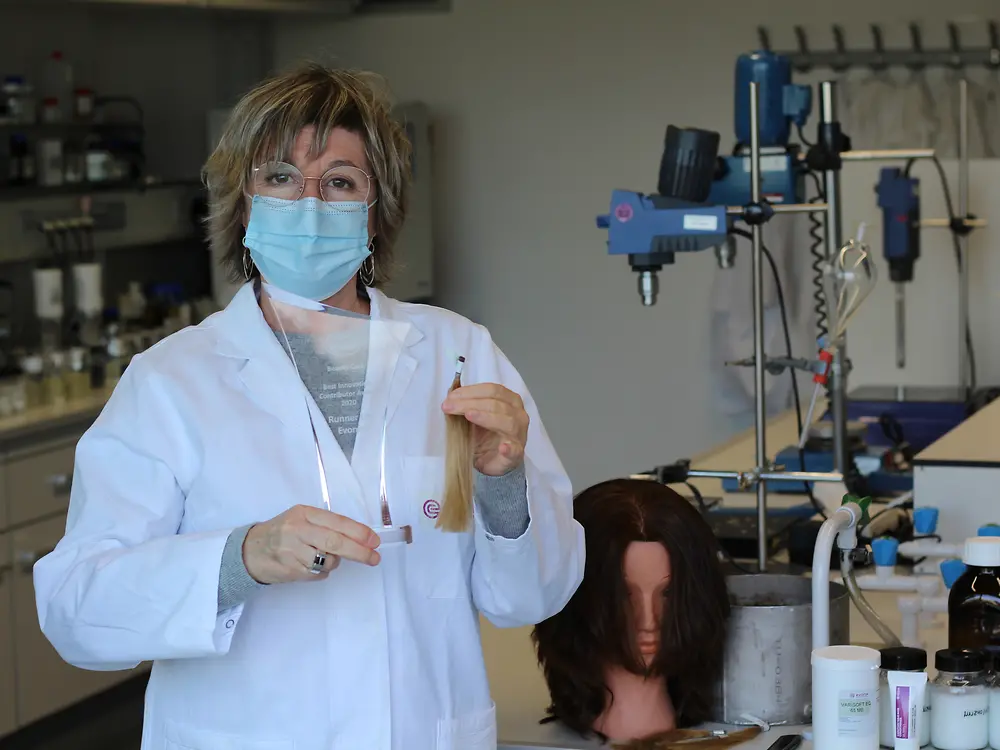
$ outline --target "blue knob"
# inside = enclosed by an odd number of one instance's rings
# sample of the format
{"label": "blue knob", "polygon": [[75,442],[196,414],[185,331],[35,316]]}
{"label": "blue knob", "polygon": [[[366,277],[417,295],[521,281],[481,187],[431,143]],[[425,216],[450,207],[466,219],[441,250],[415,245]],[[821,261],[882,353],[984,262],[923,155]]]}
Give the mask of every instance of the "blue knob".
{"label": "blue knob", "polygon": [[914,510],[913,515],[913,522],[915,531],[917,535],[926,535],[933,534],[936,530],[939,514],[939,509],[932,507],[922,507]]}
{"label": "blue knob", "polygon": [[989,524],[979,528],[977,532],[977,536],[982,537],[1000,537],[1000,526],[993,524]]}
{"label": "blue knob", "polygon": [[957,559],[949,559],[941,562],[939,566],[946,588],[950,589],[960,576],[964,574],[966,567],[962,561]]}
{"label": "blue knob", "polygon": [[876,566],[895,566],[899,544],[899,541],[893,538],[886,537],[873,540],[871,545]]}

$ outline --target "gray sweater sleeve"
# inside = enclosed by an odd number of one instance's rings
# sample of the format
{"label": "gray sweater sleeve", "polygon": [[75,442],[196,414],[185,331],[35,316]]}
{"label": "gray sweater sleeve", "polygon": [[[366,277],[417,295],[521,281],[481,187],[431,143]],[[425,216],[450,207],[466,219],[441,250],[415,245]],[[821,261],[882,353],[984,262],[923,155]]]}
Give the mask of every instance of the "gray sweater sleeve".
{"label": "gray sweater sleeve", "polygon": [[[517,539],[527,531],[530,520],[525,472],[523,466],[499,477],[491,477],[475,471],[475,501],[486,529],[492,535],[507,539]],[[241,604],[256,592],[266,587],[250,576],[243,561],[242,548],[250,525],[233,530],[228,538],[223,553],[219,576],[218,610],[222,611]]]}
{"label": "gray sweater sleeve", "polygon": [[220,612],[238,605],[246,601],[251,595],[266,586],[251,577],[246,568],[242,553],[243,544],[251,526],[249,525],[234,530],[227,539],[223,552],[219,575],[218,608]]}
{"label": "gray sweater sleeve", "polygon": [[507,539],[517,539],[526,532],[530,522],[530,518],[525,471],[523,464],[516,469],[502,476],[494,477],[475,472],[475,500],[486,530],[492,535]]}

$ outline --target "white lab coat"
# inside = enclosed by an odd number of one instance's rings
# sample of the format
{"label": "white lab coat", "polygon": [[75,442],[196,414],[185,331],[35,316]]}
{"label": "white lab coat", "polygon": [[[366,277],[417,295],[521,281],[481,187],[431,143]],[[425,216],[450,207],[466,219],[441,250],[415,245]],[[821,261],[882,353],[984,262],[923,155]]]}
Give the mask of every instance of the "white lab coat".
{"label": "white lab coat", "polygon": [[[571,487],[523,381],[483,328],[442,309],[398,302],[372,291],[372,317],[411,324],[386,394],[366,393],[366,400],[387,397],[386,472],[393,522],[414,527],[412,545],[388,545],[375,569],[345,562],[327,580],[268,586],[242,605],[218,613],[217,592],[222,549],[232,528],[272,518],[296,503],[322,503],[315,454],[302,383],[259,311],[252,288],[247,284],[225,310],[166,339],[134,360],[99,418],[78,444],[66,536],[34,569],[40,627],[66,662],[92,670],[117,670],[154,660],[146,701],[142,750],[493,750],[496,746],[495,716],[479,640],[479,612],[501,628],[534,624],[561,610],[583,578],[583,531],[572,517]],[[527,531],[515,541],[490,536],[478,520],[473,533],[441,533],[423,511],[425,501],[442,497],[444,425],[440,406],[453,375],[456,352],[467,355],[465,382],[499,382],[523,396],[531,422],[525,462],[531,521]],[[335,512],[377,525],[381,420],[367,425],[363,416],[351,466],[328,429],[319,435]],[[318,426],[324,420],[309,400]]]}

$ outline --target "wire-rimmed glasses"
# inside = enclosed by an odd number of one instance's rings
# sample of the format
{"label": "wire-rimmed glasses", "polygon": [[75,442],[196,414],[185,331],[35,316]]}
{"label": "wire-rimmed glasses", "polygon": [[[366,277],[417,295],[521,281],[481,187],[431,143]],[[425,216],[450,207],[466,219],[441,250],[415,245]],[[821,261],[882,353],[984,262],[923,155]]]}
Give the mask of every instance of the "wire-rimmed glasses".
{"label": "wire-rimmed glasses", "polygon": [[302,197],[307,182],[314,180],[319,181],[319,193],[323,201],[330,204],[361,203],[370,208],[374,201],[370,201],[372,190],[372,177],[359,168],[346,164],[333,167],[319,177],[306,177],[296,166],[280,161],[269,161],[253,169],[252,178],[253,195],[269,198],[294,201]]}

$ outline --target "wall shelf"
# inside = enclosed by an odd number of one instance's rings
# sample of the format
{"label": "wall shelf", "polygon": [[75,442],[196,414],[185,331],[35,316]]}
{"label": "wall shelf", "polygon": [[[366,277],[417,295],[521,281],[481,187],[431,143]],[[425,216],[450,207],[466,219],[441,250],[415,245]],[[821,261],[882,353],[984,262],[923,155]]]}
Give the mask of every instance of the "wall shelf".
{"label": "wall shelf", "polygon": [[124,121],[120,122],[110,121],[108,122],[73,122],[51,123],[14,123],[0,122],[0,136],[5,138],[17,134],[32,137],[58,137],[62,138],[95,134],[133,132],[142,133],[144,129],[143,123],[133,121]]}
{"label": "wall shelf", "polygon": [[65,196],[84,196],[92,194],[117,192],[140,193],[147,191],[167,188],[200,187],[201,183],[199,179],[147,180],[138,181],[124,181],[66,184],[59,186],[16,186],[0,185],[0,203],[26,201]]}

